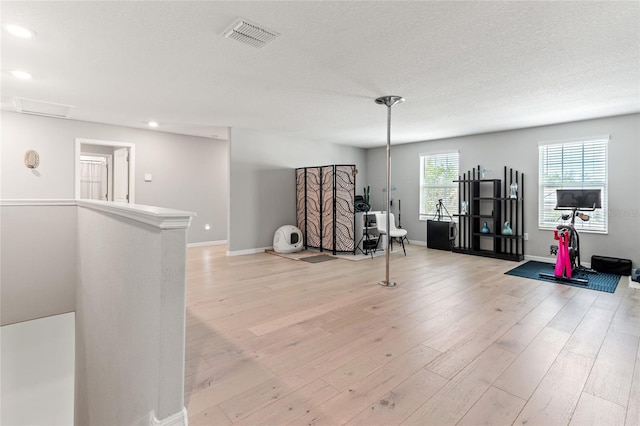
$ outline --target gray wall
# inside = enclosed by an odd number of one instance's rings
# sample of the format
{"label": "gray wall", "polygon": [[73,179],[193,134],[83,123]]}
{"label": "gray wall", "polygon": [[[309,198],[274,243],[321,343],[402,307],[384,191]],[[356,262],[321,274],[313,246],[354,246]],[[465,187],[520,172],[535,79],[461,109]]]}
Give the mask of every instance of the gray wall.
{"label": "gray wall", "polygon": [[[2,199],[74,199],[74,172],[75,138],[81,138],[135,143],[136,149],[136,174],[135,179],[136,203],[196,212],[188,237],[188,243],[227,240],[228,184],[228,142],[147,130],[52,118],[2,111],[0,193]],[[34,148],[40,155],[40,167],[34,171],[26,168],[23,161],[25,152]],[[144,182],[145,173],[153,174],[153,182]],[[205,232],[205,224],[211,224],[211,230]]]}
{"label": "gray wall", "polygon": [[94,145],[81,145],[81,154],[101,154],[114,155],[114,146]]}
{"label": "gray wall", "polygon": [[77,206],[49,206],[0,206],[0,238],[1,243],[0,256],[0,324],[4,325],[74,311],[75,307],[75,298],[77,247]]}
{"label": "gray wall", "polygon": [[[636,267],[640,262],[640,252],[637,247],[640,234],[640,199],[637,188],[640,181],[640,114],[629,115],[548,126],[392,146],[391,153],[391,184],[398,188],[392,194],[393,199],[402,199],[402,227],[408,229],[408,239],[425,242],[426,238],[426,223],[418,220],[419,205],[419,154],[449,150],[458,150],[460,154],[460,173],[467,171],[478,165],[493,170],[491,177],[502,178],[502,170],[505,165],[523,172],[525,177],[524,195],[525,217],[525,229],[529,236],[526,246],[526,256],[549,257],[549,247],[553,242],[551,231],[538,229],[538,142],[571,139],[609,134],[609,233],[605,235],[581,233],[581,259],[588,263],[592,254],[632,259]],[[382,209],[384,205],[382,189],[385,185],[385,148],[376,148],[367,151],[367,167],[374,209]],[[391,210],[397,213],[397,203]]]}
{"label": "gray wall", "polygon": [[362,194],[361,188],[366,180],[365,166],[366,156],[364,149],[343,146],[332,144],[318,143],[272,135],[252,130],[233,128],[231,134],[230,153],[230,176],[229,253],[248,251],[272,246],[274,232],[279,226],[296,223],[295,168],[336,164],[355,164],[359,172],[356,178],[357,193]]}

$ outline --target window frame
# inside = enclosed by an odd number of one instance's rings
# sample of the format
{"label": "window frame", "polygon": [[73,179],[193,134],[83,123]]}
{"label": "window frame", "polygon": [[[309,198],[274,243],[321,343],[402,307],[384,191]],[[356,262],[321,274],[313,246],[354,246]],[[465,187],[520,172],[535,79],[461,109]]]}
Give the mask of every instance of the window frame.
{"label": "window frame", "polygon": [[[556,200],[555,195],[555,189],[601,189],[601,202],[602,208],[588,214],[593,220],[588,221],[576,220],[575,227],[579,232],[602,234],[608,234],[609,230],[608,211],[608,164],[610,135],[566,140],[538,142],[538,230],[553,230],[562,222],[558,219],[551,221],[549,217],[559,217],[562,213],[554,209]],[[582,159],[580,168],[576,168],[576,160],[564,155],[580,150]],[[579,172],[580,180],[565,180],[565,173],[572,172]],[[546,179],[553,174],[550,169],[561,175],[559,183],[553,183]],[[554,153],[556,164],[550,164],[549,149],[561,150],[560,155]],[[586,179],[585,175],[591,172],[599,177],[596,179]],[[597,156],[603,156],[602,163],[594,161]],[[584,156],[591,157],[592,161],[585,163]]]}
{"label": "window frame", "polygon": [[[459,205],[459,184],[453,181],[459,179],[460,161],[460,154],[458,150],[447,150],[443,151],[438,151],[422,153],[419,154],[419,221],[425,221],[431,219],[435,216],[435,203],[433,203],[432,210],[426,209],[425,188],[432,188],[451,189],[455,191],[455,196],[450,199],[448,203],[444,203],[444,205],[454,221],[457,221],[457,216]],[[440,183],[436,184],[430,184],[426,182],[425,175],[425,165],[429,157],[443,157],[447,156],[446,163],[453,161],[448,157],[455,156],[456,164],[455,176],[452,176],[451,182],[447,184]]]}

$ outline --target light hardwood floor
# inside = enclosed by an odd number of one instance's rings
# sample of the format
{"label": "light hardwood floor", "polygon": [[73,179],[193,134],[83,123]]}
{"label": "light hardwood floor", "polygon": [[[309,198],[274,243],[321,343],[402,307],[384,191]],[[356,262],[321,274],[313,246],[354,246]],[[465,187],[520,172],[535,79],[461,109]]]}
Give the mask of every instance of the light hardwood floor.
{"label": "light hardwood floor", "polygon": [[640,290],[629,289],[626,276],[613,294],[504,275],[516,263],[428,249],[410,244],[406,256],[393,254],[391,258],[391,278],[399,283],[395,289],[376,285],[384,276],[384,257],[355,262],[340,259],[314,264],[267,254],[227,257],[223,246],[193,248],[188,250],[187,283],[187,327],[185,399],[190,425],[513,425],[640,425]]}

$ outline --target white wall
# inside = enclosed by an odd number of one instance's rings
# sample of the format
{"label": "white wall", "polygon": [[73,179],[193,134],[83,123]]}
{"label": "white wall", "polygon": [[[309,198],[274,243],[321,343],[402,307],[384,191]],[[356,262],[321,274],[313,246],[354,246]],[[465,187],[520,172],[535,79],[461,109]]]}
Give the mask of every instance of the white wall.
{"label": "white wall", "polygon": [[75,357],[74,338],[75,320],[73,312],[0,327],[1,372],[0,413],[0,424],[15,426],[39,425],[58,426],[71,426],[74,422],[74,371]]}
{"label": "white wall", "polygon": [[[460,150],[460,174],[478,166],[493,170],[491,177],[502,178],[502,169],[506,165],[524,173],[525,231],[530,235],[524,251],[527,256],[549,257],[549,246],[554,243],[550,230],[538,230],[538,142],[571,139],[609,134],[609,235],[581,233],[581,255],[583,262],[589,263],[592,254],[632,259],[636,267],[640,262],[640,252],[637,247],[640,230],[640,200],[635,189],[640,181],[640,169],[638,160],[640,156],[640,114],[629,115],[548,126],[392,146],[391,153],[391,183],[398,188],[392,193],[393,199],[402,199],[402,227],[407,229],[409,240],[426,241],[426,223],[418,220],[419,202],[419,154],[424,153],[452,150]],[[374,209],[383,208],[382,189],[385,185],[385,148],[377,148],[367,151],[367,167]],[[397,212],[397,205],[392,210]]]}
{"label": "white wall", "polygon": [[[184,404],[185,294],[186,284],[186,229],[167,229],[135,221],[112,211],[104,212],[94,210],[89,202],[81,202],[78,209],[79,249],[80,254],[79,277],[76,295],[76,400],[75,425],[148,425],[151,411],[159,419],[182,412]],[[146,207],[134,216],[144,216],[144,211],[156,211]]]}
{"label": "white wall", "polygon": [[[80,138],[134,143],[136,147],[136,203],[197,212],[188,235],[188,243],[227,240],[228,188],[228,164],[229,146],[228,142],[196,137],[94,123],[44,117],[1,111],[2,121],[0,155],[0,199],[72,199],[74,195],[74,173],[75,139]],[[26,168],[23,161],[25,152],[34,148],[40,155],[40,167],[34,170]],[[148,173],[153,175],[153,182],[145,182],[143,176]],[[211,230],[205,232],[205,224],[211,224]]]}
{"label": "white wall", "polygon": [[[3,324],[10,324],[76,310],[75,424],[148,425],[152,411],[157,419],[182,414],[184,398],[185,293],[186,285],[186,236],[192,213],[143,206],[91,201],[41,201],[2,204],[2,285],[1,292]],[[27,381],[23,383],[27,391],[33,383]]]}
{"label": "white wall", "polygon": [[60,204],[60,205],[29,206],[13,205],[0,205],[0,323],[4,325],[74,311],[75,307],[75,299],[77,247],[77,206]]}
{"label": "white wall", "polygon": [[355,164],[359,172],[356,178],[356,193],[360,195],[366,178],[365,167],[365,150],[332,144],[318,143],[272,135],[252,130],[235,128],[231,132],[230,157],[230,188],[229,243],[228,249],[230,253],[256,250],[272,246],[274,232],[278,227],[288,224],[296,225],[295,168],[336,164]]}

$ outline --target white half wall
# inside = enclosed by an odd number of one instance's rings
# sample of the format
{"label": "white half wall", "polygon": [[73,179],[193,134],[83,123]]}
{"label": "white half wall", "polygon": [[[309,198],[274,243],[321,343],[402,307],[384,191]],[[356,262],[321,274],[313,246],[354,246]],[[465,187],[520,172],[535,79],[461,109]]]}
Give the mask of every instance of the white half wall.
{"label": "white half wall", "polygon": [[356,178],[356,193],[361,195],[363,186],[366,181],[365,165],[366,157],[364,149],[314,142],[274,135],[253,130],[233,128],[231,133],[230,156],[230,203],[228,248],[229,254],[251,252],[272,246],[274,232],[282,225],[296,225],[296,204],[295,169],[301,167],[318,166],[336,164],[355,164],[359,172]]}
{"label": "white half wall", "polygon": [[[3,324],[12,324],[75,310],[75,390],[75,424],[134,425],[149,425],[154,418],[163,423],[168,417],[172,425],[187,424],[184,415],[185,297],[186,289],[186,233],[194,213],[138,205],[82,200],[4,200],[0,205],[2,213],[2,286],[0,290]],[[28,393],[32,384],[25,376],[22,383]]]}
{"label": "white half wall", "polygon": [[80,264],[76,300],[76,398],[75,425],[148,425],[152,416],[160,420],[183,412],[184,402],[185,313],[186,287],[186,233],[192,214],[142,206],[90,201],[79,201],[78,218]]}

